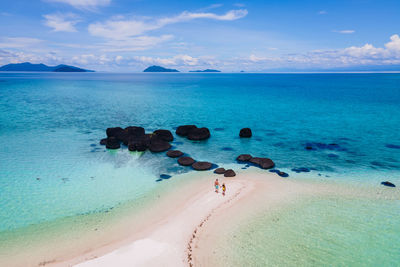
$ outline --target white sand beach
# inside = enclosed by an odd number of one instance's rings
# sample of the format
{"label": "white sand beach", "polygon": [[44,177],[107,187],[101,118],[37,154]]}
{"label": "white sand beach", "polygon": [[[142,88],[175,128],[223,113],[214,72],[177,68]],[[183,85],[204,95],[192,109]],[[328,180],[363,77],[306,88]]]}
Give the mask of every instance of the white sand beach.
{"label": "white sand beach", "polygon": [[[307,191],[307,187],[298,182],[294,182],[287,179],[283,179],[271,173],[257,173],[247,172],[232,178],[226,178],[208,173],[208,179],[205,179],[195,187],[191,187],[191,197],[185,201],[173,203],[174,211],[144,229],[136,229],[134,235],[142,237],[120,247],[116,247],[110,252],[103,255],[93,252],[79,259],[80,263],[75,264],[80,267],[95,266],[185,266],[197,265],[202,262],[196,254],[202,255],[197,246],[200,239],[207,240],[205,233],[212,234],[212,228],[207,227],[212,221],[229,217],[234,212],[243,213],[257,207],[256,201],[264,208],[270,204],[273,205],[282,202],[299,193]],[[226,196],[222,196],[221,192],[217,194],[213,190],[213,183],[216,177],[227,185]],[[264,200],[259,202],[262,195]]]}

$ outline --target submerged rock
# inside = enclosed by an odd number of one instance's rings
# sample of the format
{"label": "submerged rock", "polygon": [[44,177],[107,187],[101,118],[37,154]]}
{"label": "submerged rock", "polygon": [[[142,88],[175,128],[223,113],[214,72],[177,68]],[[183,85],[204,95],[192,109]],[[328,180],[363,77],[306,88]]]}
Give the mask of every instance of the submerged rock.
{"label": "submerged rock", "polygon": [[231,169],[229,169],[225,171],[224,176],[225,177],[232,177],[236,176],[236,173]]}
{"label": "submerged rock", "polygon": [[169,130],[159,129],[161,130],[157,130],[152,133],[157,136],[159,138],[165,141],[170,142],[174,140],[172,139],[174,139],[172,134]]}
{"label": "submerged rock", "polygon": [[385,182],[381,182],[382,185],[390,187],[396,187],[395,184],[392,183],[388,181],[383,181]]}
{"label": "submerged rock", "polygon": [[169,157],[174,158],[176,158],[182,156],[184,153],[179,150],[169,150],[171,151],[167,151],[166,155]]}
{"label": "submerged rock", "polygon": [[207,170],[211,169],[212,165],[212,163],[208,162],[198,162],[200,161],[193,163],[192,166],[195,170]]}
{"label": "submerged rock", "polygon": [[227,171],[223,168],[218,168],[214,170],[214,173],[219,174],[223,174]]}
{"label": "submerged rock", "polygon": [[245,162],[249,161],[252,157],[250,154],[243,154],[239,155],[236,159],[238,161]]}
{"label": "submerged rock", "polygon": [[280,171],[276,173],[281,177],[285,177],[283,178],[289,177],[289,174],[288,174],[284,172]]}
{"label": "submerged rock", "polygon": [[290,169],[293,171],[297,173],[306,172],[310,172],[310,169],[303,167],[299,167],[301,168],[296,168]]}
{"label": "submerged rock", "polygon": [[191,130],[192,132],[192,130],[197,128],[197,126],[193,125],[182,125],[184,126],[179,126],[176,130],[176,134],[180,136],[186,136],[188,135]]}
{"label": "submerged rock", "polygon": [[181,157],[178,159],[178,163],[183,166],[188,166],[192,165],[195,161],[193,158],[189,157]]}
{"label": "submerged rock", "polygon": [[250,128],[242,128],[240,131],[239,136],[242,138],[250,138],[252,136],[252,132]]}

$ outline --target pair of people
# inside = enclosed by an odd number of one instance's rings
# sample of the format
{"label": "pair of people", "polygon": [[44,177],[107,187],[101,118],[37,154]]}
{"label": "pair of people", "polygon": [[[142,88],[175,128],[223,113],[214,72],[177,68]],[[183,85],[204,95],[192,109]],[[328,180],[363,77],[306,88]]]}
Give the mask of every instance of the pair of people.
{"label": "pair of people", "polygon": [[[220,185],[218,179],[216,179],[214,183],[215,188],[215,192],[218,193],[219,193],[219,189]],[[225,184],[223,183],[221,187],[222,191],[222,195],[225,196],[226,188]]]}

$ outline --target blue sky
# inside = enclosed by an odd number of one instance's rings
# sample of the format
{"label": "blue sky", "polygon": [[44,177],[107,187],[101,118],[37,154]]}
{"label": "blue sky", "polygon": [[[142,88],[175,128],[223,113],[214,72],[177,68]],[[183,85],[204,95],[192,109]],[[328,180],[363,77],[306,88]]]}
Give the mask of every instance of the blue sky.
{"label": "blue sky", "polygon": [[42,62],[51,65],[63,63],[103,71],[140,71],[150,65],[159,65],[176,68],[183,71],[196,69],[213,68],[229,71],[264,71],[280,69],[323,69],[400,64],[400,1],[351,0],[321,1],[312,0],[306,1],[282,0],[260,1],[198,1],[82,0],[18,0],[11,3],[7,1],[0,1],[0,64],[30,61],[36,63]]}

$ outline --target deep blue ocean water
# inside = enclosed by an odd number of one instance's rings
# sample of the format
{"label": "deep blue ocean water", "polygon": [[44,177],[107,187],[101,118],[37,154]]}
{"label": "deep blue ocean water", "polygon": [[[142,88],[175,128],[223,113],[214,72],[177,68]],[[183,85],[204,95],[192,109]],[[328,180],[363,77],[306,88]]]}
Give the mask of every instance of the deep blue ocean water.
{"label": "deep blue ocean water", "polygon": [[[168,181],[156,182],[162,174],[172,175],[189,170],[176,164],[176,160],[167,158],[164,153],[131,153],[124,147],[117,151],[107,151],[98,141],[104,137],[106,127],[135,125],[144,127],[148,132],[161,128],[172,130],[179,125],[194,124],[211,129],[211,138],[204,142],[193,142],[176,136],[173,145],[198,160],[206,160],[221,165],[234,163],[237,155],[243,153],[273,158],[278,168],[290,173],[289,179],[301,176],[290,169],[303,167],[310,168],[312,172],[305,174],[311,177],[380,186],[380,181],[389,180],[400,185],[400,74],[184,74],[146,73],[142,74],[68,73],[0,73],[0,137],[2,141],[0,153],[0,231],[12,230],[29,225],[92,211],[102,211],[123,202],[142,197],[150,190]],[[252,139],[240,139],[237,134],[242,127],[250,127],[253,131]],[[306,150],[305,146],[311,146],[313,150]]]}

